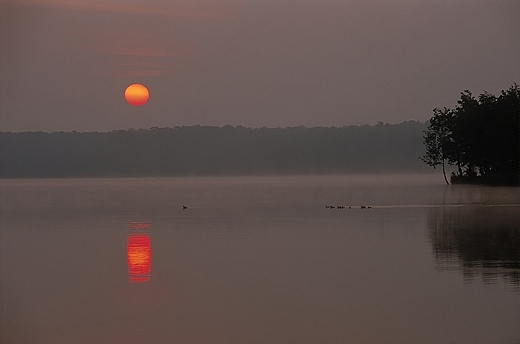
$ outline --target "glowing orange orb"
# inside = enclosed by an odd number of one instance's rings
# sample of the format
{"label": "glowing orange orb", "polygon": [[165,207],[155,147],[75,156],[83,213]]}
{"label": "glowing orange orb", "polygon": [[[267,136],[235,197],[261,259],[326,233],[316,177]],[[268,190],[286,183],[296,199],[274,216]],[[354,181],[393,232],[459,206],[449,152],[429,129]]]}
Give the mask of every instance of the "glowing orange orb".
{"label": "glowing orange orb", "polygon": [[137,84],[132,84],[127,87],[124,94],[126,100],[130,105],[135,106],[142,106],[148,101],[149,97],[149,91],[144,85],[136,83]]}

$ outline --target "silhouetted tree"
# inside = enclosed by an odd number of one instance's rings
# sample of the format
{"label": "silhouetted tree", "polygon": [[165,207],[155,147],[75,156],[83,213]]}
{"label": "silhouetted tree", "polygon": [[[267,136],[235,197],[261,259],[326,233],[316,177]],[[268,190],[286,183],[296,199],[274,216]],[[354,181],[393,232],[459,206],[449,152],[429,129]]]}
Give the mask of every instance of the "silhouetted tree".
{"label": "silhouetted tree", "polygon": [[502,91],[501,95],[497,97],[487,92],[481,94],[477,99],[467,89],[462,94],[454,109],[434,109],[428,128],[424,132],[423,141],[426,148],[426,154],[421,158],[426,164],[435,167],[442,164],[445,181],[445,160],[448,164],[457,166],[457,173],[452,176],[452,182],[472,182],[492,184],[511,184],[518,185],[520,176],[519,160],[520,154],[520,87],[514,83],[508,90]]}
{"label": "silhouetted tree", "polygon": [[424,132],[424,143],[426,147],[426,154],[420,158],[423,161],[434,168],[439,165],[442,165],[442,171],[446,183],[449,184],[446,174],[445,163],[449,156],[448,151],[450,145],[451,135],[449,122],[451,117],[451,110],[447,108],[441,109],[437,108],[433,110],[434,114],[430,120],[427,128]]}

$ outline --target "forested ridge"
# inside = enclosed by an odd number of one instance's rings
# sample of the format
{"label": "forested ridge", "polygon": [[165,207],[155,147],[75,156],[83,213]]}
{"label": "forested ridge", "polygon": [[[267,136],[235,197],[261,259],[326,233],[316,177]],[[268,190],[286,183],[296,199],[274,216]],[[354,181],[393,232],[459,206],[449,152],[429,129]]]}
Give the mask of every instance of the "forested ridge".
{"label": "forested ridge", "polygon": [[102,177],[213,175],[294,174],[417,172],[427,170],[418,158],[425,153],[421,136],[427,125],[413,120],[399,124],[379,124],[371,126],[263,128],[195,126],[123,130],[104,132],[24,132],[20,133],[0,132],[0,178]]}

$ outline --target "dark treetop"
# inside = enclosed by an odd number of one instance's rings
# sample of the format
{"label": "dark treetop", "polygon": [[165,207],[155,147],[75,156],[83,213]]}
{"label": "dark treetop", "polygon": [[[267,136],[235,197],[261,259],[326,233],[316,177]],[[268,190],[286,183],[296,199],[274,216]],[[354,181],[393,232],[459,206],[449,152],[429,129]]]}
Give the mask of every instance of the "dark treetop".
{"label": "dark treetop", "polygon": [[456,172],[452,173],[451,179],[452,183],[478,183],[496,185],[520,185],[520,87],[515,83],[510,88],[504,91],[498,96],[485,92],[481,94],[476,99],[467,89],[462,93],[457,105],[454,109],[445,108],[441,109],[437,108],[433,110],[433,115],[424,134],[424,143],[426,147],[426,154],[421,158],[426,164],[435,167],[441,164],[447,184],[445,164],[456,166]]}

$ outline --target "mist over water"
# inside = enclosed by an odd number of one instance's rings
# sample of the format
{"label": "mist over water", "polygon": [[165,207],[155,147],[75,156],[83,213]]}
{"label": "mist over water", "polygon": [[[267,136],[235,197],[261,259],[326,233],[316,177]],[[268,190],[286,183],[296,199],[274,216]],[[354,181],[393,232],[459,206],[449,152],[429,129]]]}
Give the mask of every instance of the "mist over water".
{"label": "mist over water", "polygon": [[346,343],[517,343],[520,339],[518,324],[520,317],[520,194],[517,188],[443,185],[442,175],[355,175],[347,176],[217,177],[114,179],[0,180],[0,343]]}

